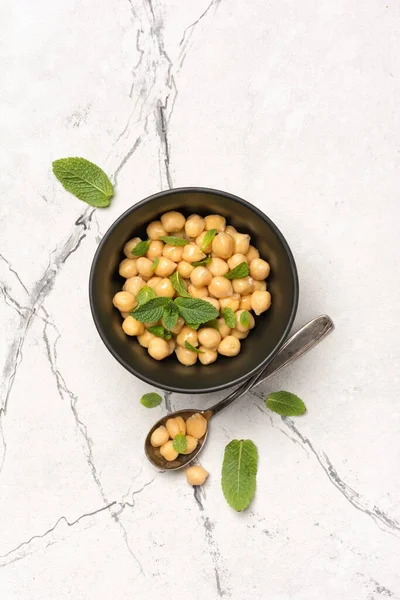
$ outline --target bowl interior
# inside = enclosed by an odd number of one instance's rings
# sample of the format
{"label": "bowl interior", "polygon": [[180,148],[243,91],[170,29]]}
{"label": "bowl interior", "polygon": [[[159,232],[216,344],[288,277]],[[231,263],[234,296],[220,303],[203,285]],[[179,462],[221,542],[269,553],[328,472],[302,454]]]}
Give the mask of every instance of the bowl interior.
{"label": "bowl interior", "polygon": [[[241,199],[215,191],[189,190],[174,190],[159,194],[132,207],[117,220],[105,235],[97,251],[92,267],[90,283],[90,297],[93,316],[100,335],[108,348],[119,362],[135,375],[157,387],[173,391],[198,393],[222,389],[243,380],[269,360],[287,335],[294,319],[297,306],[297,276],[294,261],[285,241],[275,226],[257,209]],[[243,340],[241,353],[235,358],[219,357],[215,363],[204,367],[200,362],[190,367],[181,366],[174,355],[160,362],[154,361],[136,340],[125,335],[121,328],[122,318],[118,310],[113,307],[112,298],[121,288],[125,280],[118,275],[118,263],[124,258],[123,247],[127,240],[136,236],[146,239],[146,227],[149,222],[158,219],[165,211],[178,210],[187,216],[194,213],[204,215],[218,213],[226,217],[227,223],[251,235],[251,242],[260,252],[260,256],[270,263],[271,273],[268,279],[268,288],[272,296],[272,306],[267,312],[256,318],[256,325],[247,338]]]}

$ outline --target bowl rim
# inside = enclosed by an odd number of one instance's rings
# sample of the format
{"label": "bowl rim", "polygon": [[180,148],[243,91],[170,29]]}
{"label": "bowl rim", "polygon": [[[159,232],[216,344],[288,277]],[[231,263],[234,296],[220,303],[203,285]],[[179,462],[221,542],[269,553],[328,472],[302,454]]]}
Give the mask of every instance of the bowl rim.
{"label": "bowl rim", "polygon": [[[139,379],[157,388],[176,393],[191,394],[213,393],[241,384],[252,376],[264,369],[276,354],[286,339],[291,329],[297,312],[299,296],[299,283],[297,269],[293,254],[284,236],[274,222],[256,206],[234,194],[213,188],[188,186],[168,189],[148,196],[127,209],[113,222],[103,236],[97,248],[92,261],[89,278],[89,299],[91,312],[93,320],[100,337],[110,353],[122,366]],[[279,239],[287,254],[293,278],[293,297],[292,306],[288,321],[280,339],[274,348],[263,360],[260,364],[247,373],[227,383],[204,388],[189,389],[175,385],[162,385],[151,377],[144,375],[133,366],[118,355],[102,331],[94,305],[94,273],[99,256],[109,235],[129,214],[145,204],[158,198],[168,196],[177,193],[208,193],[221,196],[240,203],[254,212],[271,227]]]}

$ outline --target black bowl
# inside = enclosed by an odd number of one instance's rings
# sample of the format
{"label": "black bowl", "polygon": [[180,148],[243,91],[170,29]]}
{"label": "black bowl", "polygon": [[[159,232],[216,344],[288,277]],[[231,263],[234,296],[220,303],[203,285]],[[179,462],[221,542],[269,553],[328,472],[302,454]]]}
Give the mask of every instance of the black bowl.
{"label": "black bowl", "polygon": [[[103,341],[113,356],[131,373],[155,387],[182,393],[204,393],[217,391],[242,382],[269,362],[287,337],[295,317],[298,301],[298,280],[295,262],[286,240],[273,222],[257,208],[240,198],[228,193],[206,188],[179,188],[158,193],[140,202],[129,209],[117,219],[104,236],[96,252],[92,265],[89,284],[90,304],[95,324]],[[171,210],[178,210],[187,216],[194,213],[204,215],[217,213],[226,217],[228,224],[251,235],[253,245],[259,249],[261,257],[270,263],[271,273],[268,279],[268,288],[272,296],[272,307],[256,319],[256,325],[247,338],[243,340],[241,353],[233,358],[219,356],[215,363],[204,367],[200,362],[188,368],[179,363],[174,354],[160,362],[154,361],[135,339],[125,335],[121,327],[121,317],[119,311],[113,307],[112,300],[115,293],[121,290],[124,280],[118,273],[119,262],[124,258],[123,247],[127,240],[136,236],[146,239],[146,225],[153,220],[158,220],[162,213]]]}

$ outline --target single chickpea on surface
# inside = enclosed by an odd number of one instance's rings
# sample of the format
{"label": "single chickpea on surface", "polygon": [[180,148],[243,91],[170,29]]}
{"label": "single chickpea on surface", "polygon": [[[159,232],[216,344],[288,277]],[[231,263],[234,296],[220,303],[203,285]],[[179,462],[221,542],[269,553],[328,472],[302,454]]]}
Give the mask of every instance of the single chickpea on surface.
{"label": "single chickpea on surface", "polygon": [[135,297],[136,297],[138,293],[142,288],[146,286],[146,283],[142,277],[138,276],[133,276],[135,277],[128,278],[125,282],[123,286],[123,290],[130,293],[131,294]]}
{"label": "single chickpea on surface", "polygon": [[267,285],[266,281],[258,281],[254,280],[253,283],[253,292],[256,291],[266,291],[267,289]]}
{"label": "single chickpea on surface", "polygon": [[148,352],[153,359],[158,360],[162,360],[166,358],[166,357],[170,355],[169,347],[167,341],[161,338],[157,337],[150,341],[148,348]]}
{"label": "single chickpea on surface", "polygon": [[248,295],[242,296],[240,301],[239,308],[239,309],[251,311],[251,294]]}
{"label": "single chickpea on surface", "polygon": [[237,330],[239,329],[234,328],[231,332],[231,336],[235,337],[240,340],[248,337],[250,330],[245,331],[245,332]]}
{"label": "single chickpea on surface", "polygon": [[251,305],[252,309],[256,315],[260,315],[263,312],[269,309],[271,305],[271,294],[267,291],[256,291],[252,293],[251,300]]}
{"label": "single chickpea on surface", "polygon": [[120,311],[120,313],[123,318],[124,319],[126,319],[129,315],[130,317],[130,312]]}
{"label": "single chickpea on surface", "polygon": [[219,334],[220,333],[222,340],[231,334],[231,329],[225,322],[224,318],[222,317],[218,319]]}
{"label": "single chickpea on surface", "polygon": [[242,325],[240,321],[241,315],[243,314],[244,310],[239,310],[235,313],[236,323],[236,329],[240,331],[245,332],[249,330],[250,329],[254,328],[255,324],[255,320],[253,316],[250,312],[249,315],[249,324],[246,326]]}
{"label": "single chickpea on surface", "polygon": [[137,338],[140,345],[145,348],[148,348],[150,343],[153,339],[156,339],[156,336],[150,332],[146,329],[144,333],[143,334],[138,336]]}
{"label": "single chickpea on surface", "polygon": [[189,435],[186,435],[187,447],[185,451],[181,454],[186,454],[184,455],[190,454],[195,450],[198,444],[198,440],[195,438]]}
{"label": "single chickpea on surface", "polygon": [[186,434],[186,426],[185,422],[183,418],[178,416],[179,417],[167,419],[165,426],[168,432],[170,438],[174,439],[179,433]]}
{"label": "single chickpea on surface", "polygon": [[163,444],[160,448],[160,452],[163,457],[168,461],[172,461],[176,459],[178,456],[178,452],[174,449],[172,440],[170,440]]}
{"label": "single chickpea on surface", "polygon": [[236,229],[232,225],[231,227],[230,225],[225,228],[225,232],[233,237],[234,235],[238,233]]}
{"label": "single chickpea on surface", "polygon": [[230,270],[234,269],[237,266],[243,262],[247,264],[248,259],[247,258],[245,254],[244,254],[236,253],[238,254],[233,254],[227,261]]}
{"label": "single chickpea on surface", "polygon": [[156,289],[155,288],[160,281],[162,281],[162,278],[160,277],[155,276],[153,277],[147,281],[147,286],[151,287],[152,289]]}
{"label": "single chickpea on surface", "polygon": [[154,290],[157,295],[156,296],[173,298],[175,294],[175,290],[169,278],[163,278],[155,285]]}
{"label": "single chickpea on surface", "polygon": [[245,254],[248,252],[250,245],[250,235],[246,234],[237,233],[232,236],[234,240],[234,252],[237,253]]}
{"label": "single chickpea on surface", "polygon": [[161,256],[163,252],[164,244],[162,241],[158,240],[152,240],[150,243],[149,248],[146,254],[147,258],[148,258],[153,261],[157,258]]}
{"label": "single chickpea on surface", "polygon": [[180,213],[176,211],[171,211],[162,215],[161,220],[162,225],[165,230],[169,233],[176,232],[183,229],[185,225],[185,217]]}
{"label": "single chickpea on surface", "polygon": [[195,298],[201,298],[208,297],[209,293],[207,287],[197,287],[192,284],[191,283],[188,287],[188,293]]}
{"label": "single chickpea on surface", "polygon": [[195,262],[203,260],[206,256],[205,254],[197,244],[193,243],[189,243],[189,244],[183,247],[182,259],[188,263]]}
{"label": "single chickpea on surface", "polygon": [[198,335],[197,331],[185,325],[177,336],[176,341],[178,346],[185,347],[185,343],[186,341],[192,345],[192,346],[197,347],[198,345]]}
{"label": "single chickpea on surface", "polygon": [[260,257],[259,252],[254,246],[250,245],[247,253],[246,254],[248,262],[249,264],[253,259],[258,258]]}
{"label": "single chickpea on surface", "polygon": [[211,349],[216,350],[222,338],[220,334],[216,329],[208,327],[203,327],[198,332],[198,340],[201,345],[207,348]]}
{"label": "single chickpea on surface", "polygon": [[141,238],[137,237],[135,237],[126,242],[123,249],[124,253],[127,258],[133,258],[132,251],[141,240]]}
{"label": "single chickpea on surface", "polygon": [[120,275],[126,279],[137,275],[138,273],[136,265],[136,259],[130,258],[124,258],[126,259],[122,260],[119,266],[119,275]]}
{"label": "single chickpea on surface", "polygon": [[187,481],[190,485],[194,486],[203,485],[209,474],[201,465],[195,465],[190,467],[186,471],[186,475]]}
{"label": "single chickpea on surface", "polygon": [[135,307],[137,303],[135,298],[130,292],[126,291],[122,291],[116,293],[113,298],[113,303],[115,307],[121,311],[127,312],[131,311]]}
{"label": "single chickpea on surface", "polygon": [[150,278],[153,276],[153,261],[148,258],[144,257],[139,257],[136,263],[136,264],[138,272],[141,277],[145,277]]}
{"label": "single chickpea on surface", "polygon": [[225,230],[226,226],[226,219],[222,216],[217,214],[213,214],[205,217],[204,222],[205,220],[205,229],[208,230],[216,229],[218,233],[219,232],[223,232]]}
{"label": "single chickpea on surface", "polygon": [[137,336],[141,335],[145,332],[145,328],[143,324],[135,319],[131,315],[125,318],[122,324],[122,328],[125,333],[130,336]]}
{"label": "single chickpea on surface", "polygon": [[219,276],[223,276],[229,272],[230,268],[227,262],[221,258],[215,257],[214,257],[207,266],[207,268],[211,273],[214,277]]}
{"label": "single chickpea on surface", "polygon": [[218,347],[218,353],[228,357],[233,357],[239,354],[241,347],[240,340],[232,335],[223,338]]}
{"label": "single chickpea on surface", "polygon": [[268,276],[270,272],[270,264],[263,260],[259,258],[254,258],[250,263],[250,274],[253,279],[259,281],[265,280]]}
{"label": "single chickpea on surface", "polygon": [[198,354],[184,347],[178,346],[175,350],[175,353],[180,363],[186,366],[191,366],[195,364],[197,362]]}
{"label": "single chickpea on surface", "polygon": [[146,230],[147,236],[150,240],[159,240],[160,237],[165,236],[167,235],[167,231],[164,228],[161,221],[152,221],[148,226]]}
{"label": "single chickpea on surface", "polygon": [[236,294],[236,293],[231,296],[229,296],[220,300],[221,311],[224,308],[230,308],[235,312],[239,309],[240,299],[240,295],[241,294]]}
{"label": "single chickpea on surface", "polygon": [[208,289],[211,295],[219,299],[228,297],[233,295],[233,289],[232,284],[229,280],[224,277],[218,277],[214,277],[208,287]]}
{"label": "single chickpea on surface", "polygon": [[188,237],[192,238],[196,238],[204,231],[205,227],[205,220],[201,216],[194,214],[189,217],[186,221],[185,226],[185,232]]}
{"label": "single chickpea on surface", "polygon": [[189,278],[191,273],[194,269],[196,267],[194,267],[189,263],[183,260],[179,262],[177,270],[181,277],[185,279]]}
{"label": "single chickpea on surface", "polygon": [[166,244],[163,249],[162,255],[167,258],[177,263],[182,260],[183,248],[182,246],[175,246],[167,244]]}
{"label": "single chickpea on surface", "polygon": [[156,429],[155,429],[151,435],[150,442],[153,447],[159,447],[167,443],[169,439],[169,435],[167,430],[165,426],[160,426]]}
{"label": "single chickpea on surface", "polygon": [[212,279],[212,275],[210,271],[204,266],[199,266],[194,268],[190,275],[190,279],[192,283],[195,287],[199,287],[208,286]]}
{"label": "single chickpea on surface", "polygon": [[195,413],[189,417],[186,421],[186,430],[187,434],[192,436],[197,439],[202,438],[205,434],[207,430],[208,424],[207,420],[199,413]]}
{"label": "single chickpea on surface", "polygon": [[176,270],[177,264],[168,258],[161,256],[155,270],[155,275],[162,277],[167,277],[169,276]]}
{"label": "single chickpea on surface", "polygon": [[244,277],[246,278],[241,278],[233,280],[232,282],[232,286],[235,293],[242,295],[247,295],[252,292],[253,288],[253,278],[251,277]]}
{"label": "single chickpea on surface", "polygon": [[214,237],[212,244],[212,250],[216,256],[225,259],[230,258],[234,253],[234,240],[228,233],[221,232]]}
{"label": "single chickpea on surface", "polygon": [[215,350],[201,346],[198,348],[202,351],[199,355],[199,360],[203,365],[207,365],[211,364],[216,361],[218,356],[218,352]]}

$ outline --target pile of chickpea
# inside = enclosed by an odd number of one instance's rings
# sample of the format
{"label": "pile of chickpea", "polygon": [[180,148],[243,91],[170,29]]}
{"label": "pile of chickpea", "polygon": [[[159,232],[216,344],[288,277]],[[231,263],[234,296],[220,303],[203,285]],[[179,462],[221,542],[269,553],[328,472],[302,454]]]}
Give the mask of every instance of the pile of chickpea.
{"label": "pile of chickpea", "polygon": [[[192,453],[196,448],[200,439],[204,436],[207,430],[208,422],[200,413],[195,413],[189,417],[186,421],[180,416],[167,419],[166,423],[156,428],[151,435],[150,442],[154,448],[158,448],[161,455],[168,461],[173,461],[178,457],[178,453],[173,446],[173,441],[177,434],[182,434],[186,437],[187,447],[183,454],[187,455]],[[202,485],[209,474],[204,468],[198,465],[187,468],[186,475],[188,483],[192,485]]]}
{"label": "pile of chickpea", "polygon": [[[171,211],[162,215],[160,220],[151,222],[146,231],[150,243],[146,255],[139,258],[132,255],[132,251],[141,240],[137,237],[130,240],[124,246],[125,259],[119,264],[119,274],[126,279],[122,290],[114,296],[113,302],[124,318],[122,329],[128,336],[137,336],[138,341],[155,360],[162,360],[174,352],[181,363],[187,366],[193,365],[199,360],[204,366],[213,363],[219,354],[229,357],[237,356],[241,349],[241,340],[247,337],[256,322],[251,312],[248,325],[244,326],[240,318],[243,311],[253,311],[256,316],[269,309],[271,300],[266,281],[270,271],[269,263],[260,258],[259,251],[250,244],[250,236],[226,225],[226,218],[215,214],[204,217],[194,214],[186,219],[182,213]],[[141,287],[150,286],[158,296],[173,298],[177,295],[169,277],[176,271],[180,274],[190,295],[195,298],[200,298],[210,303],[219,311],[228,306],[235,312],[236,324],[232,330],[221,316],[218,320],[219,331],[211,327],[202,327],[197,331],[187,326],[181,316],[171,331],[173,335],[168,341],[148,331],[148,327],[159,323],[140,323],[128,313],[137,305],[136,297]],[[249,276],[231,281],[223,276],[244,261],[249,267]],[[190,242],[183,246],[172,246],[160,240],[164,235],[185,238]],[[202,245],[206,232],[215,229],[217,233],[207,248]],[[201,261],[209,256],[211,260],[206,266],[192,266],[193,262]],[[199,353],[186,348],[185,342],[199,349]]]}

